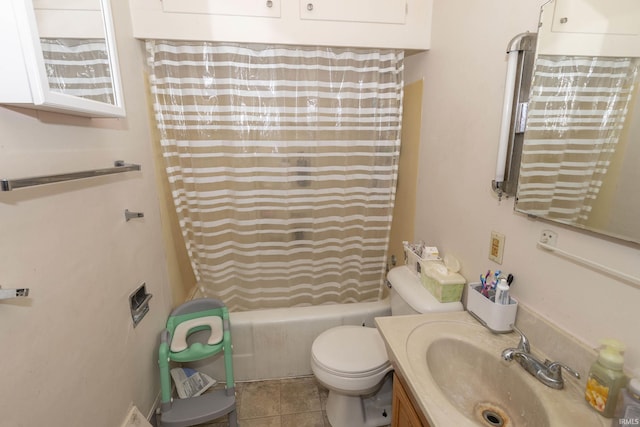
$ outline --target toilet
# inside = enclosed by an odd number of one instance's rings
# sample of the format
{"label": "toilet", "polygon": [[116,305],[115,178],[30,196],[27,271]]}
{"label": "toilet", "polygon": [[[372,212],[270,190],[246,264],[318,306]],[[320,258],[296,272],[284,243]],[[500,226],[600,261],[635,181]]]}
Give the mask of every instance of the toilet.
{"label": "toilet", "polygon": [[[376,328],[352,325],[342,325],[324,331],[313,342],[311,352],[311,369],[317,381],[329,390],[326,406],[327,417],[332,427],[376,427],[391,424],[392,378],[392,367],[388,357],[383,339]],[[406,265],[391,269],[387,277],[391,285],[391,316],[398,315],[458,311],[464,310],[461,302],[440,303],[422,284],[419,278]]]}

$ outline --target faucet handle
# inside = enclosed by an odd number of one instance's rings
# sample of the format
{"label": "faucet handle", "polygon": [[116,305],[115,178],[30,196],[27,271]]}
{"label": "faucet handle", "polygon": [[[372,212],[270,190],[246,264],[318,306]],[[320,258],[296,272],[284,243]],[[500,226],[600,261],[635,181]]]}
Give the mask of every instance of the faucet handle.
{"label": "faucet handle", "polygon": [[551,362],[548,360],[546,360],[545,363],[551,375],[550,376],[551,378],[561,380],[562,378],[562,369],[573,375],[575,377],[579,379],[581,375],[576,371],[564,364],[559,362]]}
{"label": "faucet handle", "polygon": [[515,324],[510,325],[520,336],[520,341],[518,345],[518,349],[524,352],[529,353],[530,353],[530,344],[528,339],[522,331],[515,326]]}

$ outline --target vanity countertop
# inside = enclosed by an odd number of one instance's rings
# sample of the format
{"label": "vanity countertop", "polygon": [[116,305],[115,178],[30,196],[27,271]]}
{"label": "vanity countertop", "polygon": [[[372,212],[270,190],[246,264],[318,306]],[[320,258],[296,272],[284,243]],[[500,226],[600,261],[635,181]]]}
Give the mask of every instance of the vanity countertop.
{"label": "vanity countertop", "polygon": [[[424,414],[431,427],[448,427],[454,422],[457,427],[483,425],[462,416],[440,391],[431,378],[423,373],[417,374],[415,367],[416,355],[410,356],[407,347],[408,340],[413,331],[426,323],[439,322],[449,322],[459,330],[466,330],[465,324],[469,325],[469,339],[486,343],[486,348],[491,354],[496,353],[496,358],[500,358],[500,351],[504,348],[517,346],[519,337],[516,333],[500,334],[493,334],[485,328],[480,328],[479,323],[465,311],[457,312],[381,317],[375,319],[378,328],[385,342],[390,360],[396,370],[404,380],[419,407],[417,409]],[[536,379],[522,370],[524,380],[535,390],[537,395],[547,403],[560,396],[570,402],[577,414],[563,414],[563,420],[549,419],[549,424],[566,426],[567,420],[571,420],[574,416],[580,419],[581,426],[592,425],[598,427],[610,426],[611,420],[597,414],[589,408],[583,397],[582,384],[571,379],[569,375],[565,375],[565,388],[561,390],[553,390],[543,385]],[[506,369],[523,369],[515,362],[503,362]],[[540,355],[536,350],[536,343],[532,342],[532,353]],[[447,323],[443,323],[442,329],[446,331]],[[426,354],[417,358],[424,358],[426,365]],[[464,380],[456,377],[454,381]],[[585,425],[584,419],[589,420]]]}

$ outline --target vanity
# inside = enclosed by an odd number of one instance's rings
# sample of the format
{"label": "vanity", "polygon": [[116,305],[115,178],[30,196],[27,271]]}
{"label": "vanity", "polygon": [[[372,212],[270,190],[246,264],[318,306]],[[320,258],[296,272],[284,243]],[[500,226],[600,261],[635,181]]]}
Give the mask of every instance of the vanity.
{"label": "vanity", "polygon": [[376,318],[376,324],[385,342],[390,360],[395,368],[392,427],[503,426],[509,425],[542,427],[576,425],[602,427],[610,425],[611,420],[601,416],[589,408],[583,397],[584,383],[589,364],[595,357],[595,352],[541,319],[536,319],[534,313],[523,309],[519,316],[519,325],[530,337],[531,353],[541,358],[559,359],[582,373],[580,381],[565,373],[564,387],[559,390],[548,387],[527,372],[517,363],[503,359],[503,350],[519,346],[520,335],[515,333],[495,334],[482,326],[466,312],[442,313]]}
{"label": "vanity", "polygon": [[392,415],[392,427],[431,427],[423,414],[416,408],[415,400],[407,389],[406,380],[402,379],[397,370],[394,374],[392,406],[393,410]]}

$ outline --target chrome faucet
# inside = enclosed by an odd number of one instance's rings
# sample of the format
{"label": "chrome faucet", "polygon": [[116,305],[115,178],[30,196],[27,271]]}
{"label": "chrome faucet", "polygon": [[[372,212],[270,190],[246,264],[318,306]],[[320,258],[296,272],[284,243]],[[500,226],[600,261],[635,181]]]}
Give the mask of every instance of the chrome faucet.
{"label": "chrome faucet", "polygon": [[564,386],[564,381],[562,377],[562,368],[577,378],[580,378],[579,373],[564,364],[547,360],[541,362],[530,353],[530,345],[529,341],[522,331],[512,324],[513,329],[520,334],[520,340],[517,348],[508,348],[502,351],[502,358],[507,361],[515,360],[528,372],[535,377],[545,385],[554,389],[562,389]]}

